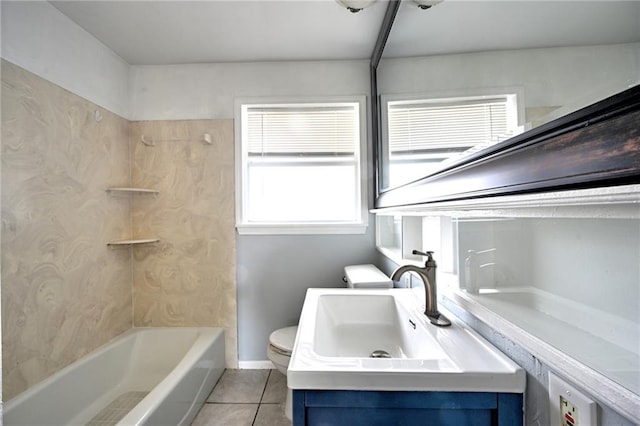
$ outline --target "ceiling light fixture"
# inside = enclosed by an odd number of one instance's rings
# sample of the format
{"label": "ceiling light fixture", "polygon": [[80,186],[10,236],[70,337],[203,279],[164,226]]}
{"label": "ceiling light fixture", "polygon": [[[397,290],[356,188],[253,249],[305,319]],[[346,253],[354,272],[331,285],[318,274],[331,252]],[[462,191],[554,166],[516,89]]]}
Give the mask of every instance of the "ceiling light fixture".
{"label": "ceiling light fixture", "polygon": [[425,10],[430,8],[442,2],[444,0],[413,0],[413,1],[420,9]]}
{"label": "ceiling light fixture", "polygon": [[376,0],[337,0],[335,1],[353,13],[356,13],[367,7],[371,6]]}

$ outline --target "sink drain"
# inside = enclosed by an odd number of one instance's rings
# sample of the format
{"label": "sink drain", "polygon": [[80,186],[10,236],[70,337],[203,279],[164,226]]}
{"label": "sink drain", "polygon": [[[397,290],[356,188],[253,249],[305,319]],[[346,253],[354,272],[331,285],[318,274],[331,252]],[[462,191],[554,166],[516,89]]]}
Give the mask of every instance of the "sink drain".
{"label": "sink drain", "polygon": [[387,351],[381,350],[376,350],[372,352],[370,356],[372,358],[391,358],[391,356]]}

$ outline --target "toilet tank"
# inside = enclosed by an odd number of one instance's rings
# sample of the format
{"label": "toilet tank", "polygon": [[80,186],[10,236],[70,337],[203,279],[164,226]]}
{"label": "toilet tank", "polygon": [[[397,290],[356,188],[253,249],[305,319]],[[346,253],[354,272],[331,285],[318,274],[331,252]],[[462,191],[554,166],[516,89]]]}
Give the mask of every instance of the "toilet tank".
{"label": "toilet tank", "polygon": [[371,264],[363,264],[361,265],[353,265],[345,266],[344,270],[347,287],[352,288],[392,288],[393,284],[392,280],[375,266]]}

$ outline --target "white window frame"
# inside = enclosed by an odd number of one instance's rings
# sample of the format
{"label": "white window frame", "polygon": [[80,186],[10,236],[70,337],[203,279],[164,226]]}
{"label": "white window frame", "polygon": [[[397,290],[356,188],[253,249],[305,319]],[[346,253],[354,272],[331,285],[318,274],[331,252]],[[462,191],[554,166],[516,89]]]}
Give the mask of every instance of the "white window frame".
{"label": "white window frame", "polygon": [[[349,96],[344,97],[284,98],[236,98],[235,103],[235,118],[234,122],[235,138],[235,161],[236,191],[235,195],[236,209],[236,227],[239,235],[288,235],[311,234],[364,234],[368,226],[368,201],[367,142],[367,111],[366,96]],[[247,220],[246,204],[247,190],[246,185],[248,181],[247,172],[248,149],[242,139],[243,135],[243,106],[264,107],[277,105],[296,106],[309,106],[325,104],[337,104],[340,103],[358,103],[359,135],[358,151],[356,155],[359,180],[356,184],[359,212],[357,220],[352,222],[316,222],[290,223],[284,222],[270,223],[266,222],[252,223]]]}

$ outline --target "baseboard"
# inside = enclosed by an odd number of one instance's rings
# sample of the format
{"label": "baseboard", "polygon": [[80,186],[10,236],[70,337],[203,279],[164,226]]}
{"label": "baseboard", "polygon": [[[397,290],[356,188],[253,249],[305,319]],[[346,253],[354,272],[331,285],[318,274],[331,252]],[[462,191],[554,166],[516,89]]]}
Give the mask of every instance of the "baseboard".
{"label": "baseboard", "polygon": [[238,369],[274,369],[275,367],[270,360],[258,360],[256,361],[238,361]]}

